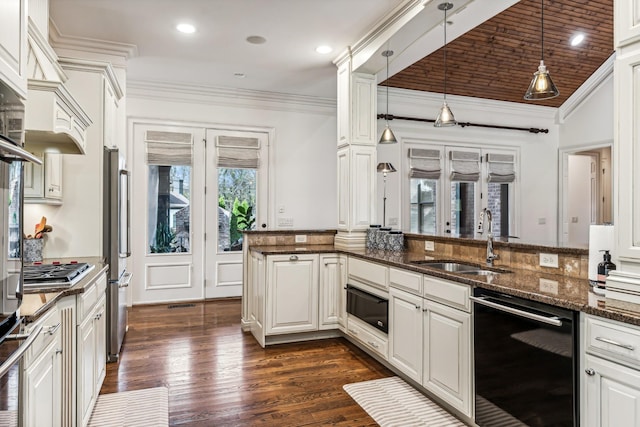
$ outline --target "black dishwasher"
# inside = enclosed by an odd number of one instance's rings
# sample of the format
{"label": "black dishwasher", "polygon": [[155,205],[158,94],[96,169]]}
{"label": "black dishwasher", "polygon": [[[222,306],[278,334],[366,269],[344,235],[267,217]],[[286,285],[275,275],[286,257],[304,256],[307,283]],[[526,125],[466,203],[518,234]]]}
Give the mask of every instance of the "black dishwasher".
{"label": "black dishwasher", "polygon": [[474,361],[475,383],[475,420],[478,425],[484,427],[504,426],[565,427],[575,427],[579,426],[577,370],[578,358],[577,312],[483,289],[476,288],[472,299],[474,303]]}

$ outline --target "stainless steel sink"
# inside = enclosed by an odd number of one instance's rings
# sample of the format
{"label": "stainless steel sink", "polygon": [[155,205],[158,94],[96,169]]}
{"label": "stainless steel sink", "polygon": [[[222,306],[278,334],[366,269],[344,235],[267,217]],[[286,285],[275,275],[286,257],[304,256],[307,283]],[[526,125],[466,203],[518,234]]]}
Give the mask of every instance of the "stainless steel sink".
{"label": "stainless steel sink", "polygon": [[491,271],[487,270],[476,270],[472,271],[464,271],[460,272],[461,274],[470,275],[490,276],[500,274],[500,272]]}
{"label": "stainless steel sink", "polygon": [[473,265],[454,262],[436,262],[434,263],[425,264],[429,267],[450,272],[454,272],[459,273],[466,272],[479,271],[480,267]]}

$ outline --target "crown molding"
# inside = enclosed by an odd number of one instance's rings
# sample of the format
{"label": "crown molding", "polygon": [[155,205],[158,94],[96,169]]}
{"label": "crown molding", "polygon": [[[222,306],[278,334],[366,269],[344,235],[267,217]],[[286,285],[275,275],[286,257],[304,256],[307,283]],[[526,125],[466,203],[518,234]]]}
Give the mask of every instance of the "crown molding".
{"label": "crown molding", "polygon": [[118,100],[124,96],[124,92],[116,74],[113,65],[109,62],[101,60],[75,58],[71,57],[64,57],[62,55],[59,59],[60,64],[64,70],[72,70],[86,72],[94,72],[100,74],[102,74],[112,87],[115,95]]}
{"label": "crown molding", "polygon": [[186,102],[195,103],[225,105],[235,105],[240,107],[286,111],[306,111],[331,115],[336,115],[336,99],[273,92],[211,86],[186,83],[180,83],[164,81],[148,81],[128,79],[127,84],[127,98],[135,98]]}
{"label": "crown molding", "polygon": [[615,51],[559,108],[558,113],[559,122],[562,123],[581,105],[588,100],[597,89],[610,78],[613,76],[614,64],[616,55]]}
{"label": "crown molding", "polygon": [[49,37],[52,45],[55,49],[78,51],[85,52],[122,59],[119,65],[124,66],[127,60],[138,55],[137,46],[133,44],[129,44],[88,38],[65,35],[61,34],[54,21],[50,19],[49,32]]}

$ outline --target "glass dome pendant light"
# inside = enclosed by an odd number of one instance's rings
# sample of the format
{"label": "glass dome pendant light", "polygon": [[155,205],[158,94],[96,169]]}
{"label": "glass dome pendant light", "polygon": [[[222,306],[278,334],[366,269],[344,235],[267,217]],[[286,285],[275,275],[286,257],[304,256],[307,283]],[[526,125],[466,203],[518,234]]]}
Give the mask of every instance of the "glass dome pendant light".
{"label": "glass dome pendant light", "polygon": [[447,78],[446,55],[446,49],[447,41],[446,37],[447,15],[447,11],[453,8],[453,4],[449,2],[438,4],[438,9],[444,11],[444,44],[443,48],[444,56],[444,101],[436,120],[434,123],[434,127],[448,127],[457,125],[457,121],[455,119],[453,114],[446,101],[446,86]]}
{"label": "glass dome pendant light", "polygon": [[[386,89],[386,110],[385,117],[386,125],[384,130],[379,141],[380,144],[390,144],[397,143],[397,140],[390,127],[388,117],[389,111],[388,107],[389,99],[389,87],[387,82]],[[386,57],[386,65],[387,81],[389,77],[389,57],[395,53],[391,50],[386,50],[382,52],[382,56]]]}
{"label": "glass dome pendant light", "polygon": [[547,70],[543,60],[544,50],[544,0],[541,0],[541,57],[540,64],[537,71],[536,71],[527,91],[524,96],[524,100],[541,100],[550,99],[558,96],[559,92],[552,80]]}

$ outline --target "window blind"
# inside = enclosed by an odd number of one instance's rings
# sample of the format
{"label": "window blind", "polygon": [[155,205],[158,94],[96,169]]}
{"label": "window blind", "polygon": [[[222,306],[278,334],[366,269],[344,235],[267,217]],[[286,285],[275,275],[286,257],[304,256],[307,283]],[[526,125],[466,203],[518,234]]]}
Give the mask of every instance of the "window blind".
{"label": "window blind", "polygon": [[427,179],[439,179],[441,174],[441,154],[440,150],[434,149],[427,149],[411,148],[408,150],[410,161],[410,178]]}
{"label": "window blind", "polygon": [[257,169],[260,164],[260,142],[258,138],[223,136],[218,136],[216,144],[217,148],[217,166],[227,168],[238,168]]}
{"label": "window blind", "polygon": [[187,166],[192,164],[192,157],[193,137],[191,133],[185,133],[161,131],[150,131],[145,132],[146,158],[147,164],[152,165],[174,166],[183,165]]}
{"label": "window blind", "polygon": [[515,160],[515,156],[510,154],[502,154],[488,153],[486,156],[488,168],[488,182],[503,183],[510,183],[515,181],[515,171],[514,166]]}
{"label": "window blind", "polygon": [[451,168],[452,172],[450,177],[451,181],[476,182],[479,180],[480,174],[480,169],[479,165],[480,157],[479,153],[462,151],[451,151],[450,154]]}

